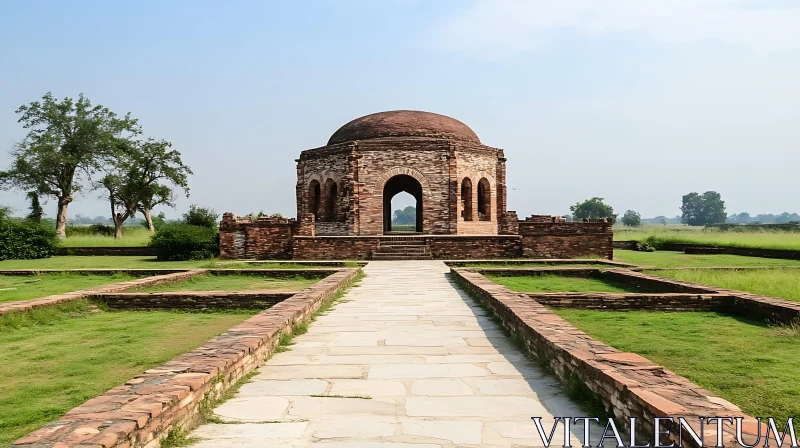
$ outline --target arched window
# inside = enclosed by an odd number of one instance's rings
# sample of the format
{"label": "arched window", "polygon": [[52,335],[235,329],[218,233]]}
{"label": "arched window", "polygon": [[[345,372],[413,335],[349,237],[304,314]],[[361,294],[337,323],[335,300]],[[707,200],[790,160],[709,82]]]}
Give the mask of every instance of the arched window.
{"label": "arched window", "polygon": [[308,194],[308,212],[314,214],[315,220],[319,220],[321,188],[319,181],[313,179],[309,185]]}
{"label": "arched window", "polygon": [[336,205],[337,201],[337,184],[332,179],[328,179],[325,185],[325,190],[327,194],[326,200],[325,213],[325,221],[332,222],[337,221]]}
{"label": "arched window", "polygon": [[472,196],[472,185],[471,180],[467,177],[465,177],[462,182],[461,187],[461,194],[462,216],[465,221],[473,221]]}
{"label": "arched window", "polygon": [[481,221],[491,221],[491,190],[490,185],[487,179],[481,178],[478,184],[477,192],[478,196],[478,216]]}

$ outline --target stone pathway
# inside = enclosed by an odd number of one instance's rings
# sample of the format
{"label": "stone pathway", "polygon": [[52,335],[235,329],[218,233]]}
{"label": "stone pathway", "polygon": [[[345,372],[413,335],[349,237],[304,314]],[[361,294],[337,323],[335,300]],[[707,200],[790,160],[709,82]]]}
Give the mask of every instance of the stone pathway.
{"label": "stone pathway", "polygon": [[[543,446],[530,416],[541,416],[548,430],[552,425],[552,416],[580,416],[585,413],[563,395],[555,380],[526,358],[472,300],[445,277],[449,269],[440,261],[370,262],[364,269],[367,275],[358,287],[353,287],[333,310],[310,325],[308,333],[297,337],[289,352],[276,354],[237,395],[214,411],[226,424],[205,424],[191,434],[201,439],[194,448],[259,447],[370,448],[428,448],[474,446],[492,447]],[[560,424],[552,446],[564,446]],[[581,426],[573,429],[573,446],[581,446],[574,434],[583,434]]]}

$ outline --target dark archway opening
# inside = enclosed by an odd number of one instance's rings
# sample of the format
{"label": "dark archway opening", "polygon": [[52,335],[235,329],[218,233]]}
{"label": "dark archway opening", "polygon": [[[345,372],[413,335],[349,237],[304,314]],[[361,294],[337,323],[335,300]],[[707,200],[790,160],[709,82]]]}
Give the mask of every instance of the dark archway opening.
{"label": "dark archway opening", "polygon": [[393,213],[392,206],[392,198],[401,192],[405,192],[413,196],[416,202],[416,216],[415,231],[419,233],[423,232],[422,225],[423,208],[422,193],[422,185],[414,178],[407,175],[397,175],[388,180],[385,184],[383,190],[383,224],[384,232],[392,232],[392,217]]}
{"label": "dark archway opening", "polygon": [[320,204],[321,188],[320,183],[316,180],[312,180],[309,186],[308,198],[309,202],[309,212],[313,214],[317,222],[320,218]]}
{"label": "dark archway opening", "polygon": [[461,189],[462,212],[462,216],[464,221],[473,221],[472,202],[472,181],[468,178],[464,178],[462,182]]}
{"label": "dark archway opening", "polygon": [[324,192],[326,195],[324,209],[324,220],[328,222],[334,222],[338,221],[337,216],[337,210],[336,210],[338,190],[337,185],[331,178],[325,184]]}
{"label": "dark archway opening", "polygon": [[484,221],[491,221],[491,191],[489,182],[484,177],[479,181],[477,190],[478,208],[478,212],[479,220]]}

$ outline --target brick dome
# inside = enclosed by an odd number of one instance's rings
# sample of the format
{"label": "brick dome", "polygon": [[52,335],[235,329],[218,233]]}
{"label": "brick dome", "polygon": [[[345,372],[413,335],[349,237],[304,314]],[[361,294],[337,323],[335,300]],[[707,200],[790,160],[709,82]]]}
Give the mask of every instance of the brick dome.
{"label": "brick dome", "polygon": [[358,118],[349,122],[337,130],[328,141],[328,145],[350,141],[392,137],[429,137],[467,141],[481,144],[478,136],[465,124],[453,118],[438,114],[420,111],[399,110],[375,113]]}

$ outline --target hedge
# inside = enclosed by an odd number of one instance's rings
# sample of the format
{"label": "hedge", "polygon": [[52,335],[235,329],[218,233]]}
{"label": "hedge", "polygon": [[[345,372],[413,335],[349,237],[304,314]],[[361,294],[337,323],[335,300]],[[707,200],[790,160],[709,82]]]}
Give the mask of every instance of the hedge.
{"label": "hedge", "polygon": [[218,230],[210,228],[191,225],[183,223],[171,223],[163,226],[152,236],[149,246],[156,249],[157,259],[161,261],[174,261],[206,259],[219,255]]}
{"label": "hedge", "polygon": [[51,227],[25,220],[11,219],[0,219],[0,261],[10,259],[30,259],[45,258],[54,255],[59,244],[55,229]]}

